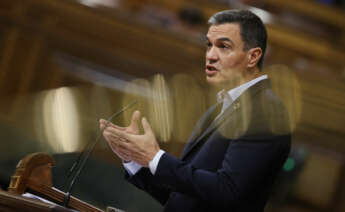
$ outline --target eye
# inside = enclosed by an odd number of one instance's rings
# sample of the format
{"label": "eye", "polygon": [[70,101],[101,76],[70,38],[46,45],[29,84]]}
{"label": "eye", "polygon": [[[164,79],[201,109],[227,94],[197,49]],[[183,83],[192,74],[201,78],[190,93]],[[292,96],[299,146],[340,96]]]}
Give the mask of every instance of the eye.
{"label": "eye", "polygon": [[206,42],[206,46],[209,47],[213,46],[212,45],[212,43],[210,42]]}
{"label": "eye", "polygon": [[229,49],[231,47],[225,44],[221,43],[219,46],[219,48],[225,49]]}

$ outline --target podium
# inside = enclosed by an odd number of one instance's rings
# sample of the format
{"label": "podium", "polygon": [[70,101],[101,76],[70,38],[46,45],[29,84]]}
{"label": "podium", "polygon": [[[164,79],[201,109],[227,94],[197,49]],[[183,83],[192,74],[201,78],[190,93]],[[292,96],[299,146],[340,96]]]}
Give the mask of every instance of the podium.
{"label": "podium", "polygon": [[57,205],[47,203],[43,202],[33,199],[26,198],[19,195],[0,190],[0,211],[9,212],[16,212],[20,211],[25,212],[75,212],[75,210],[70,209]]}
{"label": "podium", "polygon": [[[52,183],[51,168],[55,163],[55,162],[51,156],[45,153],[33,153],[20,160],[16,168],[14,175],[12,175],[10,184],[8,188],[8,192],[1,191],[0,207],[0,211],[38,211],[71,212],[75,211],[86,212],[104,212],[104,211],[92,205],[82,201],[75,197],[70,196],[70,200],[67,208],[61,206],[64,201],[65,193],[53,187]],[[36,195],[55,203],[57,204],[54,204],[45,203],[20,196],[26,192],[32,192]],[[123,212],[122,210],[111,207],[107,207],[105,212]]]}

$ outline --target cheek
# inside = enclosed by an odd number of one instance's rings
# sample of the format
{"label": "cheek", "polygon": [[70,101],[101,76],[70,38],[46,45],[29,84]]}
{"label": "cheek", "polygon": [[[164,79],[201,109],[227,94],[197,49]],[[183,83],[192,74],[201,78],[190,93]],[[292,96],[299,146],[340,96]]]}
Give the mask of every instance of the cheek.
{"label": "cheek", "polygon": [[222,58],[222,67],[225,69],[239,69],[243,67],[245,65],[246,59],[245,55],[240,55],[230,54]]}
{"label": "cheek", "polygon": [[231,56],[226,56],[228,57],[223,57],[221,61],[221,65],[223,70],[226,70],[235,68],[237,66],[238,62],[235,57]]}

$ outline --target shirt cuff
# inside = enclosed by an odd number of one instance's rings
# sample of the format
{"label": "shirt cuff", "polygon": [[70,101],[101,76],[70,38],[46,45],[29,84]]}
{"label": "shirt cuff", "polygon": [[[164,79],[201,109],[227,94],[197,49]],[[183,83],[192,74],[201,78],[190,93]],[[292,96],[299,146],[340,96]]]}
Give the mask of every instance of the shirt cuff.
{"label": "shirt cuff", "polygon": [[132,162],[123,162],[123,165],[126,170],[130,176],[132,176],[136,174],[142,167],[142,166],[134,161],[130,161]]}
{"label": "shirt cuff", "polygon": [[161,157],[165,152],[166,151],[160,150],[159,150],[154,157],[149,163],[149,168],[151,173],[154,175],[156,171],[159,161]]}

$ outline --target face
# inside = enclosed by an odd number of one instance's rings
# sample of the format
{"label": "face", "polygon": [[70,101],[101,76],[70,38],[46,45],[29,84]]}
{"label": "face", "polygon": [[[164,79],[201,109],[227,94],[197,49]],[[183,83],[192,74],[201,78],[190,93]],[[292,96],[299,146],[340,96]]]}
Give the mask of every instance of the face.
{"label": "face", "polygon": [[248,65],[247,54],[244,50],[244,43],[241,38],[240,31],[240,25],[236,23],[225,23],[227,24],[213,25],[209,28],[207,35],[206,68],[205,70],[206,74],[206,78],[209,83],[218,87],[225,88],[231,88],[237,86],[241,78],[245,73]]}

